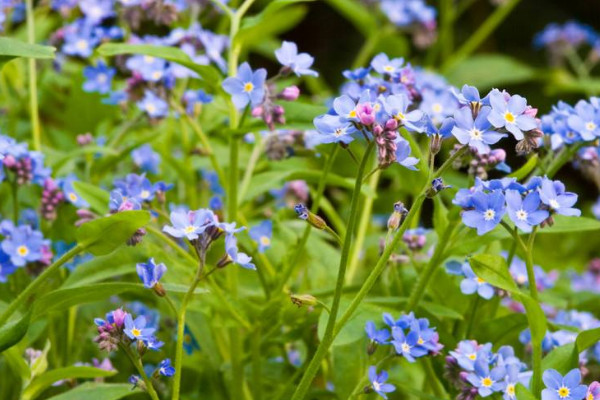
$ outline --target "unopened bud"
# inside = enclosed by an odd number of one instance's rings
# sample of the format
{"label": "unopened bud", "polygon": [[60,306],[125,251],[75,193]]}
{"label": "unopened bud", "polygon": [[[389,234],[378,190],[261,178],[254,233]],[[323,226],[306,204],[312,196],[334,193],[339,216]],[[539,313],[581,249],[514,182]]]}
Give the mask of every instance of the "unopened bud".
{"label": "unopened bud", "polygon": [[163,297],[166,295],[166,291],[162,284],[159,282],[157,282],[153,287],[154,292],[158,295],[158,296]]}
{"label": "unopened bud", "polygon": [[439,192],[443,190],[451,187],[451,185],[445,185],[442,178],[440,177],[441,178],[437,178],[432,181],[431,186],[427,192],[427,197],[431,198],[438,194]]}
{"label": "unopened bud", "polygon": [[294,208],[300,219],[306,220],[310,224],[316,228],[322,230],[327,227],[327,223],[319,216],[311,212],[307,209],[305,205],[301,204],[297,204]]}
{"label": "unopened bud", "polygon": [[251,112],[252,117],[253,117],[257,118],[262,116],[264,111],[263,107],[261,106],[256,106],[258,107],[254,107]]}
{"label": "unopened bud", "polygon": [[398,228],[408,213],[408,210],[404,206],[403,202],[396,202],[394,205],[394,211],[390,216],[387,223],[388,229],[394,230],[398,229]]}
{"label": "unopened bud", "polygon": [[294,85],[284,88],[283,90],[279,95],[278,97],[286,101],[294,101],[299,97],[300,91],[298,87]]}
{"label": "unopened bud", "polygon": [[297,305],[298,307],[307,306],[314,306],[318,304],[318,303],[317,299],[313,296],[309,294],[292,294],[291,293],[290,298],[293,304]]}
{"label": "unopened bud", "polygon": [[443,137],[439,134],[434,134],[431,139],[430,144],[430,153],[433,157],[434,156],[440,151],[442,143]]}
{"label": "unopened bud", "polygon": [[218,267],[216,268],[223,268],[225,267],[232,262],[232,261],[231,257],[227,254],[225,254],[218,262],[216,266]]}
{"label": "unopened bud", "polygon": [[386,130],[396,130],[398,127],[398,122],[396,119],[392,118],[386,121],[385,126]]}

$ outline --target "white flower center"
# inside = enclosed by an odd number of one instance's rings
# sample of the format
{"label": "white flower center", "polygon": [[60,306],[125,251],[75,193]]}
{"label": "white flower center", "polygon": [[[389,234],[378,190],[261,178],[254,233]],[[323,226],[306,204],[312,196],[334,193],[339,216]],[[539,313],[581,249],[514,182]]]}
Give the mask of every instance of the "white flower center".
{"label": "white flower center", "polygon": [[517,211],[516,214],[517,219],[521,221],[525,221],[527,219],[528,215],[528,214],[525,210],[521,209]]}
{"label": "white flower center", "polygon": [[341,128],[339,128],[334,131],[334,136],[338,137],[344,134],[345,132],[345,130]]}
{"label": "white flower center", "polygon": [[270,245],[270,239],[266,236],[261,236],[260,239],[260,243],[264,246],[266,246]]}
{"label": "white flower center", "polygon": [[153,56],[149,56],[147,55],[143,57],[143,61],[148,64],[150,64],[154,62],[155,58]]}
{"label": "white flower center", "polygon": [[594,131],[597,127],[597,125],[593,122],[591,121],[587,123],[586,124],[585,126],[588,131]]}
{"label": "white flower center", "polygon": [[373,388],[376,391],[380,391],[381,389],[381,384],[379,382],[375,381],[372,382]]}
{"label": "white flower center", "polygon": [[411,348],[411,347],[408,343],[404,342],[401,347],[403,352],[409,352]]}
{"label": "white flower center", "polygon": [[76,42],[76,48],[80,50],[86,50],[88,47],[88,43],[86,40],[82,39],[81,39]]}
{"label": "white flower center", "polygon": [[556,199],[551,199],[549,202],[550,207],[555,210],[560,208],[560,205]]}
{"label": "white flower center", "polygon": [[495,217],[496,213],[493,209],[489,209],[484,212],[484,218],[486,221],[490,221],[494,219]]}
{"label": "white flower center", "polygon": [[156,110],[156,106],[152,104],[147,104],[146,107],[147,112],[151,114],[155,112]]}
{"label": "white flower center", "polygon": [[432,105],[432,111],[435,113],[441,113],[443,110],[443,108],[441,104],[439,103],[435,103],[433,104]]}
{"label": "white flower center", "polygon": [[68,194],[68,196],[71,202],[76,202],[78,200],[78,196],[74,193],[72,192]]}
{"label": "white flower center", "polygon": [[97,77],[97,81],[101,83],[105,83],[107,81],[107,77],[106,74],[102,73],[100,73]]}
{"label": "white flower center", "polygon": [[146,199],[150,196],[150,192],[147,190],[143,190],[140,195],[142,197],[140,198]]}
{"label": "white flower center", "polygon": [[510,396],[510,397],[514,397],[515,395],[515,385],[513,384],[508,384],[506,388],[506,394]]}
{"label": "white flower center", "polygon": [[473,128],[472,130],[471,128],[470,135],[471,139],[474,140],[481,141],[483,136],[482,132],[478,129],[477,128]]}

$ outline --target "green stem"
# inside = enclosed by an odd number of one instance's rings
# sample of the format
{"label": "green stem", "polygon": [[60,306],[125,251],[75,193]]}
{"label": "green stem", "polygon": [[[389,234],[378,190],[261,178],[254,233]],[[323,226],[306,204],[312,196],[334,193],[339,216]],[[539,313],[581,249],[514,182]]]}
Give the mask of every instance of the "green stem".
{"label": "green stem", "polygon": [[14,182],[13,180],[11,186],[13,205],[13,221],[16,226],[18,224],[19,214],[19,209],[18,192],[19,186],[17,182],[15,177]]}
{"label": "green stem", "polygon": [[471,336],[472,331],[474,322],[476,318],[475,317],[479,303],[480,299],[480,296],[476,293],[471,305],[469,312],[466,317],[467,317],[468,323],[465,335],[465,339],[469,339]]}
{"label": "green stem", "polygon": [[[311,207],[311,212],[315,214],[318,213],[321,201],[324,193],[325,187],[328,177],[340,148],[340,145],[334,145],[329,156],[325,162],[325,164],[317,186],[317,190]],[[279,292],[285,285],[292,273],[295,266],[298,262],[310,235],[312,226],[310,224],[306,224],[303,234],[298,244],[295,248],[293,257],[287,263],[284,263],[285,267],[281,276],[282,276],[277,289],[275,292]]]}
{"label": "green stem", "polygon": [[412,291],[406,306],[406,311],[411,311],[415,310],[423,296],[436,268],[439,266],[446,248],[449,242],[449,239],[457,225],[457,221],[450,221],[434,250],[434,253],[425,268],[420,274],[416,284]]}
{"label": "green stem", "polygon": [[[296,389],[292,400],[302,400],[306,394],[323,358],[325,357],[327,350],[337,335],[352,316],[363,300],[370,291],[385,268],[390,257],[393,251],[401,240],[404,233],[408,227],[412,218],[415,216],[425,200],[427,191],[431,182],[427,182],[422,189],[420,193],[416,198],[408,214],[402,223],[389,246],[385,248],[377,263],[353,299],[348,307],[335,325],[333,335],[324,335],[322,340],[316,352]],[[451,166],[453,162],[465,152],[467,148],[463,146],[450,157],[444,163],[433,176],[433,178],[439,177]],[[351,233],[350,225],[346,236],[349,238]]]}
{"label": "green stem", "polygon": [[568,45],[565,49],[565,53],[567,60],[578,76],[578,78],[583,79],[589,78],[589,73],[585,64],[573,46]]}
{"label": "green stem", "polygon": [[363,176],[365,172],[366,167],[374,142],[370,142],[367,147],[361,161],[356,177],[354,190],[353,190],[349,217],[340,260],[337,280],[330,313],[322,341],[319,345],[316,352],[308,366],[291,400],[301,400],[304,396],[326,353],[333,340],[335,326],[345,279],[346,268],[348,263],[350,248],[352,241],[352,235],[356,224],[360,194]]}
{"label": "green stem", "polygon": [[76,245],[46,269],[21,292],[14,301],[13,300],[0,317],[0,327],[3,326],[14,313],[30,296],[36,292],[55,271],[78,254],[82,252],[85,249],[79,245]]}
{"label": "green stem", "polygon": [[181,306],[177,315],[177,337],[175,363],[174,367],[175,369],[175,374],[173,377],[173,391],[172,400],[178,400],[180,395],[182,370],[184,335],[186,312],[187,307],[194,294],[196,288],[203,276],[203,272],[205,264],[204,255],[202,255],[199,260],[195,277],[184,297]]}
{"label": "green stem", "polygon": [[265,141],[263,140],[261,135],[257,132],[254,136],[255,136],[255,145],[251,154],[250,159],[246,168],[242,181],[239,192],[239,205],[243,200],[246,192],[250,185],[251,180],[259,158],[263,150]]}
{"label": "green stem", "polygon": [[443,399],[447,398],[447,394],[436,373],[433,367],[432,361],[431,357],[424,357],[423,364],[425,368],[425,371],[427,375],[429,384],[432,386],[433,391],[435,395],[438,399]]}
{"label": "green stem", "polygon": [[[367,197],[364,201],[358,227],[358,229],[350,260],[350,264],[348,270],[347,282],[351,283],[356,275],[358,268],[361,251],[371,219],[374,200],[374,197]],[[371,176],[368,185],[374,190],[376,189],[382,172],[379,170]]]}
{"label": "green stem", "polygon": [[[39,151],[41,150],[41,133],[39,117],[37,86],[37,74],[35,60],[34,58],[29,58],[28,63],[30,97],[30,115],[32,127],[33,141],[33,146],[34,150]],[[27,35],[29,44],[35,44],[35,20],[34,15],[33,0],[26,0],[26,13]]]}
{"label": "green stem", "polygon": [[494,31],[506,18],[514,8],[521,0],[508,0],[507,2],[499,6],[479,27],[459,49],[445,62],[441,68],[442,71],[448,71],[453,66],[463,60],[476,50]]}
{"label": "green stem", "polygon": [[143,368],[143,366],[139,358],[135,357],[128,345],[122,344],[120,346],[140,375],[144,382],[146,387],[147,392],[153,400],[159,400],[158,394],[156,392],[151,381],[148,377]]}

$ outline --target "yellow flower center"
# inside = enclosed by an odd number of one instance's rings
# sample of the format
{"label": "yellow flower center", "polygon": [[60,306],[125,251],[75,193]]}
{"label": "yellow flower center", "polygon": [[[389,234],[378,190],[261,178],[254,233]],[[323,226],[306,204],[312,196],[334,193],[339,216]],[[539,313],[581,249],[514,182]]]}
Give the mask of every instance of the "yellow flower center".
{"label": "yellow flower center", "polygon": [[150,192],[147,190],[143,190],[140,195],[141,197],[141,198],[145,199],[149,197],[150,196]]}
{"label": "yellow flower center", "polygon": [[439,103],[434,103],[432,106],[432,111],[435,113],[441,113],[443,109],[442,105]]}
{"label": "yellow flower center", "polygon": [[476,353],[470,353],[472,354],[468,354],[467,356],[470,360],[475,361],[477,357]]}
{"label": "yellow flower center", "polygon": [[353,110],[349,112],[349,117],[352,118],[356,117],[357,115],[357,114],[356,110]]}
{"label": "yellow flower center", "polygon": [[586,400],[594,400],[594,395],[592,393],[588,393],[586,397]]}
{"label": "yellow flower center", "polygon": [[161,78],[162,76],[162,72],[160,71],[156,71],[152,73],[152,75],[153,79],[157,80]]}
{"label": "yellow flower center", "polygon": [[80,39],[82,40],[77,41],[76,44],[77,49],[82,50],[84,50],[88,48],[88,44],[86,40]]}
{"label": "yellow flower center", "polygon": [[253,90],[254,86],[251,82],[249,82],[244,85],[244,91],[247,92],[251,92]]}
{"label": "yellow flower center", "polygon": [[396,117],[397,120],[404,120],[405,118],[404,114],[400,112],[398,112],[395,117]]}
{"label": "yellow flower center", "polygon": [[17,252],[19,256],[24,257],[29,253],[29,249],[24,245],[22,245],[17,248]]}
{"label": "yellow flower center", "polygon": [[149,64],[153,62],[155,58],[153,56],[149,56],[147,55],[143,57],[144,62]]}
{"label": "yellow flower center", "polygon": [[68,196],[71,202],[74,202],[78,200],[78,196],[74,193],[72,192],[68,194]]}
{"label": "yellow flower center", "polygon": [[191,225],[184,228],[184,232],[187,234],[193,233],[195,231],[195,227]]}
{"label": "yellow flower center", "polygon": [[156,106],[152,104],[147,104],[146,107],[147,112],[150,113],[154,113],[156,110]]}
{"label": "yellow flower center", "polygon": [[269,238],[265,236],[261,236],[260,238],[260,242],[263,246],[267,246],[270,245],[270,241],[271,242]]}
{"label": "yellow flower center", "polygon": [[485,283],[485,280],[482,279],[478,277],[476,277],[476,280],[478,284],[481,284]]}
{"label": "yellow flower center", "polygon": [[482,378],[481,383],[482,386],[485,387],[491,387],[493,383],[492,379],[489,377],[484,377],[486,378]]}
{"label": "yellow flower center", "polygon": [[424,344],[424,340],[420,337],[419,336],[417,343],[420,345]]}
{"label": "yellow flower center", "polygon": [[394,72],[395,68],[394,67],[390,65],[385,65],[383,69],[385,69],[383,70],[389,73]]}
{"label": "yellow flower center", "polygon": [[589,121],[591,122],[586,123],[586,129],[589,131],[594,131],[597,127],[597,125],[593,122]]}
{"label": "yellow flower center", "polygon": [[506,392],[509,396],[514,397],[515,393],[515,386],[512,384],[508,384],[506,388]]}
{"label": "yellow flower center", "polygon": [[137,337],[141,335],[141,331],[139,329],[135,328],[134,327],[131,331],[132,335],[135,337]]}
{"label": "yellow flower center", "polygon": [[565,398],[569,396],[570,395],[570,391],[568,387],[563,386],[559,388],[558,391],[557,391],[560,398]]}
{"label": "yellow flower center", "polygon": [[504,116],[506,122],[511,123],[515,122],[515,117],[511,112],[507,111]]}

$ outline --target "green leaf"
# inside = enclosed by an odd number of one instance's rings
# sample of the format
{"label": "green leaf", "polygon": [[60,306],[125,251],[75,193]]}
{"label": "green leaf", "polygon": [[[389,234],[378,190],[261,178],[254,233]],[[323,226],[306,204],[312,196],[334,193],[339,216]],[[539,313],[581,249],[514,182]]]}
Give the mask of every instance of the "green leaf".
{"label": "green leaf", "polygon": [[280,0],[271,2],[262,12],[254,16],[244,18],[243,23],[234,40],[237,45],[244,42],[245,46],[258,43],[266,38],[277,35],[290,29],[303,19],[307,11],[306,7],[300,5],[285,7],[286,5],[303,2],[299,0]]}
{"label": "green leaf", "polygon": [[80,181],[74,181],[73,184],[74,191],[81,197],[89,204],[91,209],[103,215],[109,212],[109,202],[110,196],[108,192],[95,185],[88,183]]}
{"label": "green leaf", "polygon": [[213,66],[196,64],[187,54],[180,49],[175,47],[148,45],[143,45],[120,43],[105,43],[97,49],[98,54],[105,56],[113,56],[123,54],[140,54],[159,58],[176,63],[189,69],[197,73],[206,85],[215,89],[220,89],[221,75]]}
{"label": "green leaf", "polygon": [[472,85],[482,89],[487,89],[492,87],[525,82],[536,78],[537,73],[534,69],[508,56],[499,54],[478,54],[472,56],[450,68],[445,74],[451,84],[459,86],[466,84]]}
{"label": "green leaf", "polygon": [[506,261],[503,256],[488,254],[478,254],[469,259],[470,264],[475,274],[482,279],[494,286],[512,293],[518,290],[516,285],[509,273]]}
{"label": "green leaf", "polygon": [[538,233],[558,233],[579,232],[600,230],[600,221],[592,218],[582,217],[572,217],[560,215],[553,215],[554,222],[553,226],[538,230]]}
{"label": "green leaf", "polygon": [[520,383],[518,383],[515,388],[516,390],[516,398],[519,400],[537,400],[535,396],[524,386]]}
{"label": "green leaf", "polygon": [[119,212],[110,216],[99,218],[83,224],[79,228],[76,232],[77,243],[87,251],[95,255],[101,255],[108,254],[127,242],[138,229],[146,225],[150,220],[150,213],[146,211],[139,210],[135,211],[127,211]]}
{"label": "green leaf", "polygon": [[35,398],[41,394],[46,389],[56,382],[64,379],[79,378],[85,378],[108,377],[117,373],[117,370],[109,371],[98,368],[86,366],[73,366],[51,370],[34,378],[28,386],[24,390],[21,398],[24,400],[30,400]]}
{"label": "green leaf", "polygon": [[10,38],[6,37],[0,37],[0,68],[8,62],[16,58],[52,59],[54,58],[55,47],[54,47],[31,44]]}
{"label": "green leaf", "polygon": [[88,400],[118,400],[128,396],[140,393],[139,389],[133,389],[131,384],[111,384],[103,383],[87,382],[69,391],[50,398],[52,400],[79,400],[83,399]]}
{"label": "green leaf", "polygon": [[575,343],[570,343],[565,345],[555,348],[544,357],[542,361],[542,371],[549,369],[555,369],[562,374],[565,374],[572,369],[578,366],[578,362],[579,358],[576,345]]}
{"label": "green leaf", "polygon": [[438,238],[442,236],[448,224],[448,211],[442,200],[441,196],[434,196],[433,199],[434,206],[433,215],[433,225]]}
{"label": "green leaf", "polygon": [[537,165],[538,160],[539,158],[537,154],[535,154],[531,157],[530,157],[524,165],[516,171],[512,172],[508,177],[513,177],[515,178],[519,181],[523,180],[527,175],[529,175]]}
{"label": "green leaf", "polygon": [[594,345],[600,340],[600,328],[593,329],[587,330],[578,334],[576,341],[577,348],[579,352],[581,352]]}
{"label": "green leaf", "polygon": [[0,328],[0,353],[18,343],[25,335],[29,326],[31,312],[29,311],[22,317],[18,320],[9,322]]}

